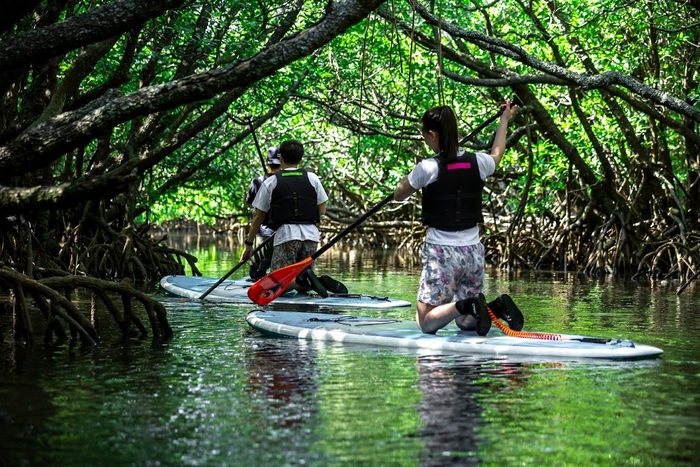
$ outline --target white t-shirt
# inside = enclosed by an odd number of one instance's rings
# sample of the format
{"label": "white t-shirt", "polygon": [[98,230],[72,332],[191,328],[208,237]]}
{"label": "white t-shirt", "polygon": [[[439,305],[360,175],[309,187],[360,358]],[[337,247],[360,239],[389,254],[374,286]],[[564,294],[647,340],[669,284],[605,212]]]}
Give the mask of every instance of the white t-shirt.
{"label": "white t-shirt", "polygon": [[[298,240],[302,241],[309,240],[319,242],[320,238],[319,230],[315,224],[283,224],[276,231],[274,242],[274,246],[293,240]],[[254,207],[265,212],[269,211],[270,207],[272,193],[277,184],[277,176],[272,176],[267,178],[261,186],[252,203]],[[314,188],[317,194],[317,205],[323,204],[329,199],[317,175],[311,172],[307,172],[310,183]],[[293,168],[287,168],[286,170],[296,170]]]}
{"label": "white t-shirt", "polygon": [[[461,231],[446,231],[431,227],[427,228],[426,243],[451,246],[460,246],[473,245],[480,242],[479,227],[475,226]],[[437,180],[439,173],[438,161],[434,158],[430,158],[419,162],[413,170],[408,175],[408,181],[413,188],[418,189],[423,188]],[[483,181],[489,176],[493,174],[495,170],[495,162],[490,154],[478,152],[476,153],[480,176]],[[460,150],[460,155],[464,151]]]}
{"label": "white t-shirt", "polygon": [[[274,174],[265,174],[267,175],[262,175],[252,180],[249,186],[249,190],[246,199],[246,203],[251,204],[251,206],[260,187],[267,177],[268,178]],[[274,233],[274,231],[264,224],[261,224],[257,234],[264,237],[268,237]]]}

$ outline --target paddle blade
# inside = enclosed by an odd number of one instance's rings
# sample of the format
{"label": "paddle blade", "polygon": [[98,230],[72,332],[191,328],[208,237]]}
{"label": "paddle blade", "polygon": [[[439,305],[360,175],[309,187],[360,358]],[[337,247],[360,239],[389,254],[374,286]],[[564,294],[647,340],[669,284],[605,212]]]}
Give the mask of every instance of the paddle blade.
{"label": "paddle blade", "polygon": [[299,262],[274,271],[260,279],[251,286],[248,291],[248,296],[252,301],[258,305],[267,305],[282,294],[290,283],[302,272],[313,265],[313,257],[308,257]]}

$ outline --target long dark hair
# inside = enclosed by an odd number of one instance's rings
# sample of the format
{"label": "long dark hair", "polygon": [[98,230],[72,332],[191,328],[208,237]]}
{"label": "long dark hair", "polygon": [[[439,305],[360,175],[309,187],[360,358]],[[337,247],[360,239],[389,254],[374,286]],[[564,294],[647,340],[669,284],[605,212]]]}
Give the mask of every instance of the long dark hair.
{"label": "long dark hair", "polygon": [[446,162],[451,162],[456,159],[458,151],[458,133],[456,117],[450,106],[440,106],[432,108],[424,113],[421,119],[422,126],[424,131],[436,131],[439,137],[439,141],[441,153]]}

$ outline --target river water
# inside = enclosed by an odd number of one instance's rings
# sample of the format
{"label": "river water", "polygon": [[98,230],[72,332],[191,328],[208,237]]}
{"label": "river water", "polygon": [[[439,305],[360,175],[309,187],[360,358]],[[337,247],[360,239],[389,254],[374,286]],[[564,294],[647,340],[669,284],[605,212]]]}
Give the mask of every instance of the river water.
{"label": "river water", "polygon": [[[697,465],[700,454],[700,285],[697,281],[677,296],[679,285],[609,277],[594,279],[555,272],[510,272],[490,270],[486,286],[487,299],[504,292],[514,297],[526,316],[526,329],[628,339],[664,349],[661,359],[632,362],[578,361],[527,361],[392,350],[264,337],[247,327],[244,316],[253,306],[229,306],[183,301],[153,292],[167,307],[175,338],[164,344],[147,339],[120,340],[108,316],[99,321],[103,344],[93,349],[67,343],[27,348],[12,341],[8,313],[0,314],[0,328],[5,339],[0,345],[0,466],[40,465],[63,466],[113,465],[118,466],[303,466],[360,465],[404,466],[481,465],[576,466],[591,465],[678,466]],[[316,269],[342,280],[352,292],[382,294],[414,301],[420,268],[412,254],[348,249],[330,251],[319,259]],[[225,244],[198,241],[179,246],[198,256],[203,275],[219,277],[238,259]],[[413,319],[413,308],[362,311],[362,315]]]}

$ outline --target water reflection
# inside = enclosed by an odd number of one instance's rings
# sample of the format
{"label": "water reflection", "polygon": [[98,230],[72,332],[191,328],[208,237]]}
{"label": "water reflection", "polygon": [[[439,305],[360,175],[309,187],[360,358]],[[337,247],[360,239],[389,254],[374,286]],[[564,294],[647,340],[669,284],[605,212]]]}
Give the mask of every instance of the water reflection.
{"label": "water reflection", "polygon": [[[626,338],[665,349],[663,357],[653,361],[614,363],[487,359],[265,337],[249,329],[244,318],[250,307],[194,302],[160,296],[176,336],[168,343],[110,337],[113,325],[108,316],[101,317],[100,332],[106,337],[99,348],[87,349],[65,343],[27,348],[12,341],[10,317],[0,314],[4,340],[0,345],[0,409],[13,423],[0,423],[0,465],[333,465],[645,465],[688,466],[700,458],[700,384],[700,348],[696,345],[700,330],[699,288],[692,284],[682,295],[648,282],[608,278],[593,280],[571,274],[493,270],[488,272],[486,288],[515,295],[527,314],[527,329]],[[330,252],[325,265],[358,293],[387,293],[413,302],[419,268],[413,271],[409,254],[348,248]],[[230,270],[234,245],[225,243],[210,248],[201,243],[200,267],[216,277]],[[370,317],[413,319],[413,308],[361,312]]]}
{"label": "water reflection", "polygon": [[485,423],[482,419],[482,409],[474,396],[485,388],[476,383],[482,376],[482,368],[479,364],[458,366],[446,365],[443,357],[425,357],[417,359],[418,387],[421,392],[420,402],[417,408],[422,423],[417,433],[425,448],[421,456],[421,465],[432,466],[459,465],[463,466],[478,465],[478,443],[485,441],[478,436],[477,428]]}
{"label": "water reflection", "polygon": [[245,364],[248,377],[248,389],[253,400],[262,401],[272,409],[276,410],[278,414],[275,418],[278,425],[285,428],[297,428],[309,420],[315,411],[315,393],[317,389],[316,351],[304,341],[282,346],[270,339],[253,339],[253,343],[247,346]]}

